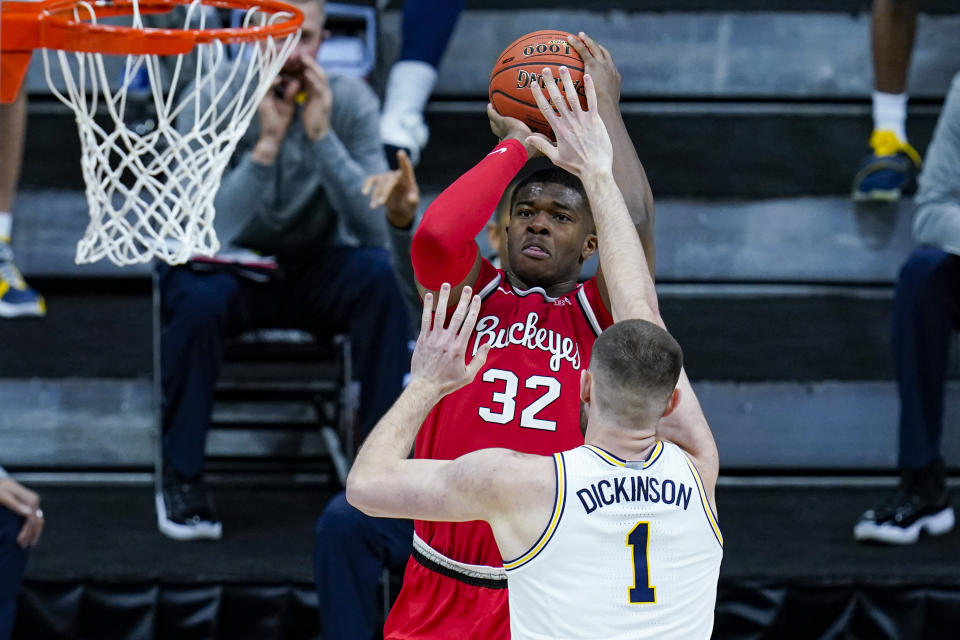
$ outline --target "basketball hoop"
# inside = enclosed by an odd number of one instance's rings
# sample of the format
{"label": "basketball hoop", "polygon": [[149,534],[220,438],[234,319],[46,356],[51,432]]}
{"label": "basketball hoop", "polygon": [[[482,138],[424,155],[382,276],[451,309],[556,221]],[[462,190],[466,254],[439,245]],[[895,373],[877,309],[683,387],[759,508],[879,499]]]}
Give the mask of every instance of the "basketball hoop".
{"label": "basketball hoop", "polygon": [[[183,263],[195,255],[212,256],[220,249],[213,227],[213,200],[229,160],[265,94],[298,41],[303,15],[299,10],[276,0],[45,0],[41,2],[0,2],[0,58],[3,68],[0,101],[9,102],[16,97],[33,49],[42,48],[46,80],[54,95],[75,112],[82,148],[81,162],[90,214],[89,225],[77,248],[76,263],[93,263],[105,257],[120,266],[146,262],[155,257],[171,264]],[[146,129],[127,125],[134,100],[128,95],[139,77],[145,82],[144,91],[156,113],[155,126]],[[204,7],[245,10],[241,28],[207,28]],[[167,13],[178,7],[186,7],[182,29],[144,27],[143,14]],[[122,79],[111,83],[104,56],[122,56]],[[195,69],[185,78],[185,57],[196,56]],[[129,25],[102,24],[100,20],[124,16]],[[178,117],[193,125],[182,133],[177,128]]]}

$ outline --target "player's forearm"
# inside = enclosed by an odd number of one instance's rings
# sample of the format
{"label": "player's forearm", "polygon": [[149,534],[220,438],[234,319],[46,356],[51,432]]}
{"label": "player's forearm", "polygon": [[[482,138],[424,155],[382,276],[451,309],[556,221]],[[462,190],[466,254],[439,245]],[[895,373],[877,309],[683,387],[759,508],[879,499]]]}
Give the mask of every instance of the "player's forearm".
{"label": "player's forearm", "polygon": [[598,104],[598,110],[610,137],[613,149],[613,169],[614,177],[621,191],[629,213],[646,253],[646,259],[650,273],[655,274],[654,211],[654,200],[647,176],[624,123],[618,103],[610,99],[601,99]]}
{"label": "player's forearm", "polygon": [[527,161],[527,152],[522,143],[515,140],[505,140],[479,163],[440,194],[427,209],[414,237],[412,245],[412,260],[418,282],[428,290],[438,290],[444,282],[459,283],[467,276],[475,261],[477,248],[474,238],[484,228],[507,186]]}
{"label": "player's forearm", "polygon": [[680,392],[680,400],[674,411],[658,423],[657,432],[658,438],[674,443],[689,454],[695,461],[712,502],[715,506],[714,493],[719,470],[719,457],[717,447],[711,430],[687,375],[683,368],[677,386]]}
{"label": "player's forearm", "polygon": [[584,176],[583,183],[587,193],[597,230],[600,262],[611,304],[611,312],[615,321],[636,318],[644,319],[662,326],[656,294],[647,263],[646,255],[628,212],[624,199],[612,174],[607,171]]}
{"label": "player's forearm", "polygon": [[391,515],[390,505],[394,500],[393,495],[383,488],[403,483],[402,464],[406,461],[424,421],[441,396],[439,390],[415,380],[410,383],[392,407],[379,421],[366,439],[359,452],[348,475],[346,490],[349,503],[370,515],[382,516]]}

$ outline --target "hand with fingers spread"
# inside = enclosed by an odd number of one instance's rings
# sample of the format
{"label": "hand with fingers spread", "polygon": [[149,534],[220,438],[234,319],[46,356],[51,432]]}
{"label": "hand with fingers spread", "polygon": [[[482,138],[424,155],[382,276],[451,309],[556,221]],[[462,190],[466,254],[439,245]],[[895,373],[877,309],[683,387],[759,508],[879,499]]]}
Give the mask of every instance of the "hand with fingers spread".
{"label": "hand with fingers spread", "polygon": [[469,363],[465,363],[465,355],[469,340],[478,319],[481,303],[480,296],[473,296],[471,287],[464,287],[460,300],[449,322],[449,326],[445,327],[450,285],[445,282],[439,292],[435,313],[433,310],[433,293],[426,293],[424,300],[420,334],[412,357],[410,385],[425,385],[443,396],[461,388],[472,381],[483,366],[490,349],[489,344],[482,347]]}
{"label": "hand with fingers spread", "polygon": [[619,103],[621,87],[621,76],[613,60],[611,53],[604,47],[596,42],[584,32],[580,32],[578,36],[570,35],[567,40],[584,61],[584,72],[593,78],[598,101],[602,105],[606,103],[614,105]]}
{"label": "hand with fingers spread", "polygon": [[369,205],[371,209],[386,205],[386,217],[389,224],[398,229],[409,229],[413,223],[420,200],[420,192],[412,163],[404,150],[397,151],[398,169],[369,176],[363,184],[362,193],[370,197]]}
{"label": "hand with fingers spread", "polygon": [[21,548],[28,548],[36,545],[42,532],[44,524],[44,517],[40,505],[40,499],[37,493],[27,488],[10,478],[2,478],[0,482],[0,505],[9,509],[25,519],[17,538],[17,542]]}
{"label": "hand with fingers spread", "polygon": [[532,136],[542,138],[545,142],[549,142],[548,138],[538,133],[534,134],[524,122],[516,118],[501,115],[489,102],[487,108],[487,113],[490,124],[491,131],[502,141],[509,139],[515,139],[522,143],[527,151],[528,160],[541,154],[537,148],[528,141]]}
{"label": "hand with fingers spread", "polygon": [[538,83],[531,83],[531,89],[538,106],[553,130],[557,140],[556,146],[552,145],[546,139],[532,136],[526,140],[536,147],[556,165],[582,178],[588,173],[607,173],[612,171],[613,153],[611,141],[598,111],[597,97],[592,77],[586,73],[583,78],[588,108],[583,111],[568,68],[560,67],[560,78],[564,85],[566,98],[560,93],[550,69],[544,67],[542,77],[550,97],[548,101]]}

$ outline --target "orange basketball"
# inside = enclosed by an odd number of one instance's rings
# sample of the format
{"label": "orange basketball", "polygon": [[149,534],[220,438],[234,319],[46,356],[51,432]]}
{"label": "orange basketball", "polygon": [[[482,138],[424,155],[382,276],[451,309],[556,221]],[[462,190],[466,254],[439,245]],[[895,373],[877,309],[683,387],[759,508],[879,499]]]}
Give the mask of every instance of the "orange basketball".
{"label": "orange basketball", "polygon": [[545,89],[541,75],[544,67],[550,67],[561,93],[565,93],[558,70],[563,65],[569,69],[571,77],[579,95],[582,108],[587,108],[584,88],[582,82],[584,64],[580,56],[567,40],[569,33],[553,30],[540,30],[522,36],[509,45],[498,57],[490,76],[489,101],[501,115],[515,117],[528,125],[532,131],[542,133],[553,139],[553,133],[537,106],[530,88],[531,82],[537,82]]}

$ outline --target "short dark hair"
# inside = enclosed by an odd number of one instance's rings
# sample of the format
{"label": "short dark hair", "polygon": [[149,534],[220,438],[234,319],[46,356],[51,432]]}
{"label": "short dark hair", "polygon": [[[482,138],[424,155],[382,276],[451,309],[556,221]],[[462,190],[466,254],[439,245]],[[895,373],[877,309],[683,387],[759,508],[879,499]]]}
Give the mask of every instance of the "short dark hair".
{"label": "short dark hair", "polygon": [[631,319],[616,323],[604,331],[595,342],[591,354],[590,370],[595,380],[593,394],[600,409],[628,420],[656,419],[665,410],[671,395],[677,384],[683,364],[682,350],[676,340],[664,329],[648,321],[637,319]]}
{"label": "short dark hair", "polygon": [[555,166],[550,166],[535,171],[518,181],[513,189],[510,201],[510,210],[512,214],[519,192],[525,187],[535,183],[548,183],[557,184],[568,188],[578,193],[583,201],[586,213],[592,217],[589,201],[588,197],[581,181],[578,177],[565,170]]}

